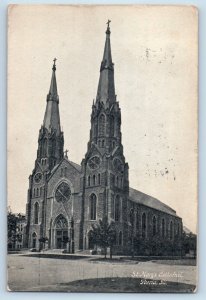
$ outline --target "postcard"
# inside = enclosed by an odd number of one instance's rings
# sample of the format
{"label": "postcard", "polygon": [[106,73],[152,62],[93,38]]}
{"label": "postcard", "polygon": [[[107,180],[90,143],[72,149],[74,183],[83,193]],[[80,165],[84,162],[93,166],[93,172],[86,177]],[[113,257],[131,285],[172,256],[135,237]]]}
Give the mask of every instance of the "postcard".
{"label": "postcard", "polygon": [[109,5],[9,5],[8,10],[8,215],[8,291],[98,292],[127,293],[191,293],[197,290],[197,202],[198,117],[197,113],[198,91],[198,9],[193,6]]}

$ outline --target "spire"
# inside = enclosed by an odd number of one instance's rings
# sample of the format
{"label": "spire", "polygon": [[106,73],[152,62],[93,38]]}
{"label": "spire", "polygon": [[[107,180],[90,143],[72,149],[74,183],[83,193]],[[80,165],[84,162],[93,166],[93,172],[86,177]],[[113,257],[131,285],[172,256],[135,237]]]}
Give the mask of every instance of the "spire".
{"label": "spire", "polygon": [[59,99],[57,91],[56,74],[55,75],[56,69],[56,59],[55,57],[53,61],[54,61],[52,69],[52,75],[50,87],[49,92],[47,96],[47,105],[44,118],[43,126],[50,131],[53,129],[57,131],[57,134],[60,133],[61,129],[60,128],[60,120],[58,104],[59,103]]}
{"label": "spire", "polygon": [[51,83],[49,93],[48,95],[51,96],[57,96],[57,91],[56,76],[55,74],[56,70],[56,60],[58,59],[54,58],[53,63],[54,61],[52,69],[53,70],[52,75]]}
{"label": "spire", "polygon": [[114,65],[112,61],[110,38],[111,31],[110,30],[110,21],[109,19],[107,23],[106,38],[104,50],[103,59],[101,63],[100,71],[100,75],[97,94],[97,101],[101,101],[105,103],[106,103],[108,99],[109,102],[115,102],[115,95],[114,74]]}

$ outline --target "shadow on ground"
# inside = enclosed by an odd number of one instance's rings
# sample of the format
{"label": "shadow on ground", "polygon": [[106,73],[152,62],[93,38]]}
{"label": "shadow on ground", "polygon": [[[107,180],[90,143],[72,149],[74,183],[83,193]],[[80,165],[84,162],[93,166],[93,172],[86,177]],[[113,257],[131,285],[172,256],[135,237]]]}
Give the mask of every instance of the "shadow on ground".
{"label": "shadow on ground", "polygon": [[79,280],[67,283],[58,284],[57,289],[58,291],[79,292],[101,292],[108,293],[112,292],[121,293],[161,293],[159,292],[166,293],[191,293],[195,291],[195,286],[193,285],[175,282],[169,282],[157,280],[153,280],[138,278],[127,278],[129,277],[123,278],[116,277],[112,278],[105,278],[91,279]]}
{"label": "shadow on ground", "polygon": [[77,255],[79,256],[75,255],[70,255],[66,254],[68,255],[60,254],[45,254],[37,253],[35,254],[27,254],[21,256],[25,256],[28,257],[45,258],[60,259],[75,260],[84,259],[88,258],[88,257],[84,255],[85,256]]}
{"label": "shadow on ground", "polygon": [[152,260],[152,262],[160,264],[169,265],[175,265],[190,266],[195,266],[197,265],[196,260],[197,259],[183,259],[179,260],[173,260],[175,261],[171,260]]}

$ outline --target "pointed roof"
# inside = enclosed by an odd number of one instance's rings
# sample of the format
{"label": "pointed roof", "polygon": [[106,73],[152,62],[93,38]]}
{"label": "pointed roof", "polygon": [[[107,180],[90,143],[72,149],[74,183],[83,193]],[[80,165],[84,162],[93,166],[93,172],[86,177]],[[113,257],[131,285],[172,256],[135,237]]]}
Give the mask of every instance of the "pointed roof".
{"label": "pointed roof", "polygon": [[59,109],[58,105],[59,103],[59,99],[57,91],[56,74],[56,58],[53,60],[54,62],[52,69],[52,75],[50,87],[49,92],[47,96],[47,104],[45,113],[44,118],[43,127],[44,127],[50,131],[53,129],[57,131],[57,134],[60,133],[61,129],[60,128],[60,122]]}
{"label": "pointed roof", "polygon": [[112,61],[111,48],[110,39],[110,35],[111,33],[109,23],[111,22],[109,19],[107,23],[106,38],[104,50],[103,59],[101,63],[100,71],[100,75],[97,94],[97,101],[101,101],[105,104],[107,100],[111,103],[115,101],[115,95],[114,74],[114,65]]}
{"label": "pointed roof", "polygon": [[53,60],[54,62],[52,69],[53,73],[52,71],[52,76],[51,81],[49,93],[48,95],[56,97],[58,95],[57,90],[56,75],[55,76],[56,68],[56,61],[57,59],[56,58]]}

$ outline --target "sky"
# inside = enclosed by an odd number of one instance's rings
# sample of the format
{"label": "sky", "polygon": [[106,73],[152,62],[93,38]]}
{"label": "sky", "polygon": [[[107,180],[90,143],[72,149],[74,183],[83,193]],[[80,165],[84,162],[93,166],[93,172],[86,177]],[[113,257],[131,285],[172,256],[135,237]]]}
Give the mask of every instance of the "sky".
{"label": "sky", "polygon": [[89,138],[91,105],[96,96],[100,65],[102,58],[105,39],[106,22],[110,18],[112,55],[115,69],[115,87],[122,114],[122,140],[124,148],[124,154],[129,165],[129,176],[130,186],[154,197],[172,207],[183,220],[184,225],[196,233],[197,217],[197,12],[193,7],[173,6],[86,6],[22,6],[14,5],[9,8],[8,40],[8,204],[13,212],[25,212],[27,198],[28,178],[33,169],[37,150],[38,132],[42,123],[46,106],[46,98],[50,84],[53,59],[57,56],[57,83],[60,102],[60,111],[61,125],[64,132],[65,146],[69,151],[68,155],[70,160],[80,164],[85,154]]}

